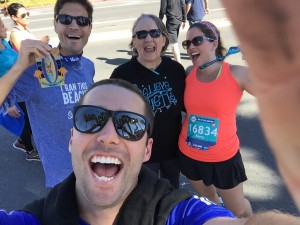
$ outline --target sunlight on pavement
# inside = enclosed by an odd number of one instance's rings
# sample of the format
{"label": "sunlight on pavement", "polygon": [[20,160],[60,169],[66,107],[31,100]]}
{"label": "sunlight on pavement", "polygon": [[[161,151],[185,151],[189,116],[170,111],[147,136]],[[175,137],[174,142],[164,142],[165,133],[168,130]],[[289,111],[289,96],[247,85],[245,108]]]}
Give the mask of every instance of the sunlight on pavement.
{"label": "sunlight on pavement", "polygon": [[[276,199],[280,193],[275,190],[281,190],[277,187],[284,185],[282,179],[274,169],[269,167],[261,161],[264,161],[257,152],[258,151],[247,147],[243,147],[242,151],[241,151],[248,179],[244,184],[246,197],[247,195],[252,199],[262,200],[266,200],[272,198]],[[264,149],[259,149],[262,151]]]}

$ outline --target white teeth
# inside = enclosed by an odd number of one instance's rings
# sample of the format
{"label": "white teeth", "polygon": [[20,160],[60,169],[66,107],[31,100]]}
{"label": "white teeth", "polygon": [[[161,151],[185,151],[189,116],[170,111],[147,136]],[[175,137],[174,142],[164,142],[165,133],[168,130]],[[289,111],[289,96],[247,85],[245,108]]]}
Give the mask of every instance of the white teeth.
{"label": "white teeth", "polygon": [[110,181],[114,179],[114,177],[108,177],[102,176],[100,177],[96,175],[96,178],[101,181]]}
{"label": "white teeth", "polygon": [[192,55],[198,55],[200,53],[194,52],[192,53],[190,54]]}
{"label": "white teeth", "polygon": [[94,156],[91,160],[92,163],[96,163],[109,164],[113,164],[120,165],[121,163],[119,159],[111,157],[98,156]]}
{"label": "white teeth", "polygon": [[70,37],[73,38],[71,37],[76,38],[80,38],[80,36],[76,35],[68,35],[68,37]]}

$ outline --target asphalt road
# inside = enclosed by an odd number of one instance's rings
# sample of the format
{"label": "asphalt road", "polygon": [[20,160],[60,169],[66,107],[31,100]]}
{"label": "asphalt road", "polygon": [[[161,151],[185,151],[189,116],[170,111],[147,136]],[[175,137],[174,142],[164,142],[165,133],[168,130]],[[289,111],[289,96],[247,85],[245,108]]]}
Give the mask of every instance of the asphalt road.
{"label": "asphalt road", "polygon": [[[244,184],[245,194],[250,201],[255,212],[275,209],[294,214],[299,214],[279,174],[272,154],[265,140],[260,126],[255,98],[245,93],[238,109],[237,116],[238,133],[241,143],[241,151],[249,180]],[[95,11],[91,38],[84,51],[84,55],[94,61],[96,68],[96,80],[107,78],[115,67],[127,61],[131,56],[128,47],[131,27],[134,19],[144,12],[158,14],[159,6],[159,1],[149,1],[145,0],[137,1],[111,0],[113,1],[94,2]],[[44,172],[40,162],[29,162],[25,160],[25,154],[13,148],[12,143],[17,139],[0,126],[0,208],[8,210],[19,209],[29,202],[44,195],[47,191],[44,187]],[[30,28],[37,37],[47,34],[51,37],[51,42],[54,47],[57,43],[56,35],[53,29],[53,7],[30,9],[31,15]],[[205,18],[214,22],[220,29],[224,42],[227,47],[238,44],[224,10],[218,0],[211,0],[210,5],[211,13]],[[228,57],[227,61],[245,66],[245,62],[241,60],[241,54]],[[191,64],[188,58],[181,47],[182,63],[185,67]],[[181,179],[182,187],[194,191],[183,176]],[[186,28],[180,32],[179,44],[185,39]],[[9,29],[11,24],[9,18],[3,19]],[[168,50],[166,54],[172,57],[172,53]]]}

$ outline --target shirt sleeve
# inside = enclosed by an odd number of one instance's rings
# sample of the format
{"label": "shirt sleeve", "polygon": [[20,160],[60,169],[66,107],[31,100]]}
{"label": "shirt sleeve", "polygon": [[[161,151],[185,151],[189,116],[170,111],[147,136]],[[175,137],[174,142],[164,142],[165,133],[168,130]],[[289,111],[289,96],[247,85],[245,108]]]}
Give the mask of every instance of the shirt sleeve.
{"label": "shirt sleeve", "polygon": [[22,211],[13,211],[9,213],[5,213],[7,212],[3,210],[0,210],[0,224],[3,225],[40,225],[40,223],[38,219],[33,215]]}
{"label": "shirt sleeve", "polygon": [[166,13],[167,4],[167,0],[161,0],[160,4],[160,8],[159,17],[162,21],[164,17],[164,16]]}
{"label": "shirt sleeve", "polygon": [[177,205],[175,207],[171,212],[168,219],[167,224],[168,225],[202,225],[206,222],[212,219],[217,218],[223,217],[230,218],[236,218],[231,212],[223,207],[217,205],[205,198],[196,196],[194,196],[189,199],[181,202]]}
{"label": "shirt sleeve", "polygon": [[185,0],[186,5],[187,4],[191,4],[190,5],[192,4],[192,0]]}

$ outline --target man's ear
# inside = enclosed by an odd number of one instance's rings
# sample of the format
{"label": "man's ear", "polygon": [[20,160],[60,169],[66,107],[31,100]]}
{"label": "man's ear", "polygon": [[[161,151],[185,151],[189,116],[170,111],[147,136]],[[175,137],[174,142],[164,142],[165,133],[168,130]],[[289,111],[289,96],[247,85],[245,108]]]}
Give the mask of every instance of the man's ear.
{"label": "man's ear", "polygon": [[151,156],[152,151],[153,139],[154,138],[149,138],[146,144],[145,149],[144,159],[143,162],[145,162],[149,160]]}
{"label": "man's ear", "polygon": [[68,148],[70,153],[71,153],[71,149],[73,134],[73,128],[70,129],[71,138],[70,139]]}
{"label": "man's ear", "polygon": [[54,17],[53,23],[55,32],[57,33],[56,30],[57,23],[58,23],[56,19]]}

